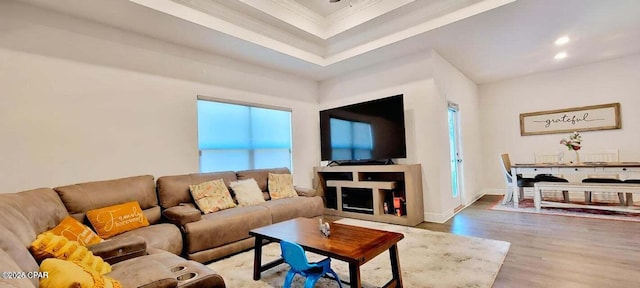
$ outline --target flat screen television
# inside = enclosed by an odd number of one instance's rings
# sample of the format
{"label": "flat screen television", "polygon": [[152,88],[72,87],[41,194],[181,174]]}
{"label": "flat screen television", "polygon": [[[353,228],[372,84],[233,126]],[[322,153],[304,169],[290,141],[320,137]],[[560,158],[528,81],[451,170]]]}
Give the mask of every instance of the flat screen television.
{"label": "flat screen television", "polygon": [[334,161],[341,164],[360,163],[372,163],[388,161],[394,158],[406,158],[406,144],[404,114],[403,94],[336,108],[320,111],[321,157],[322,161]]}

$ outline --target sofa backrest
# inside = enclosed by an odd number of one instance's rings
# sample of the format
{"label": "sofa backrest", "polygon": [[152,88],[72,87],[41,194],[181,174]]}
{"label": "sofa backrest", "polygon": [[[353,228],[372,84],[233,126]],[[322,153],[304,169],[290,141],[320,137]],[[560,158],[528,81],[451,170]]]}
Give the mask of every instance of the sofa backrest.
{"label": "sofa backrest", "polygon": [[205,182],[219,179],[223,179],[228,188],[230,182],[237,181],[236,173],[232,171],[223,171],[225,172],[204,173],[200,173],[172,176],[163,176],[158,178],[157,183],[157,187],[160,204],[165,209],[179,205],[181,203],[194,203],[188,186],[198,184]]}
{"label": "sofa backrest", "polygon": [[238,180],[255,179],[259,187],[263,193],[265,200],[269,200],[270,198],[268,191],[268,177],[269,173],[280,174],[290,174],[290,170],[285,167],[281,168],[257,169],[245,170],[237,172],[237,176]]}
{"label": "sofa backrest", "polygon": [[85,216],[87,211],[132,201],[138,201],[143,212],[151,225],[159,222],[161,213],[155,189],[154,177],[150,175],[144,175],[125,178],[102,181],[89,182],[58,187],[54,188],[71,216],[82,222],[88,223]]}
{"label": "sofa backrest", "polygon": [[[35,239],[37,235],[53,228],[69,215],[65,207],[54,190],[47,188],[42,188],[15,193],[0,194],[0,248],[25,272],[29,272],[38,271],[38,264],[29,252],[28,248]],[[35,279],[34,283],[37,284],[37,279]]]}
{"label": "sofa backrest", "polygon": [[[31,272],[22,269],[12,258],[11,255],[7,254],[3,249],[0,249],[0,272],[21,272],[19,271],[27,272]],[[0,277],[0,287],[8,287],[6,288],[17,287],[26,288],[37,287],[35,283],[31,282],[28,278],[10,278],[4,279],[4,277]]]}

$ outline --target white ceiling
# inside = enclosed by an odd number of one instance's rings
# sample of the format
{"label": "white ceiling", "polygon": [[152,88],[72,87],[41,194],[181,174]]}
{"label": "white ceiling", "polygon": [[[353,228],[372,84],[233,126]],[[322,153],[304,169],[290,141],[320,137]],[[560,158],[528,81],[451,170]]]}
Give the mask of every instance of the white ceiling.
{"label": "white ceiling", "polygon": [[[433,49],[477,83],[486,83],[529,74],[560,69],[640,53],[640,0],[357,0],[344,0],[333,4],[326,0],[55,0],[19,0],[38,6],[175,43],[317,80],[324,80],[373,65]],[[561,35],[568,35],[572,40],[562,47],[556,47],[552,42]],[[554,60],[554,54],[565,50],[569,56],[561,61]]]}

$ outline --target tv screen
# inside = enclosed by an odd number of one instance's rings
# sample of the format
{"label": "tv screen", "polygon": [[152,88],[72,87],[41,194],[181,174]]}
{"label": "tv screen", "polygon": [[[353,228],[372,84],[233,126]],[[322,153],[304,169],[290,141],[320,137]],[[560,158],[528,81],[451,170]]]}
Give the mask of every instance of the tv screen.
{"label": "tv screen", "polygon": [[321,149],[321,160],[326,161],[380,160],[388,160],[394,158],[406,158],[406,148],[403,94],[356,104],[320,111]]}

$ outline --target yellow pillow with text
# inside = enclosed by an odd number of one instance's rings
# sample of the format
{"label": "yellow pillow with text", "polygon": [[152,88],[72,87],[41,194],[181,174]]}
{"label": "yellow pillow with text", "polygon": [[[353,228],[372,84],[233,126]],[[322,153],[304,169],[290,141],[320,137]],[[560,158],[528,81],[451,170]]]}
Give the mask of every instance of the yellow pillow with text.
{"label": "yellow pillow with text", "polygon": [[133,201],[125,203],[92,210],[86,212],[86,216],[100,237],[106,239],[116,235],[142,227],[149,226],[149,223],[137,201]]}
{"label": "yellow pillow with text", "polygon": [[62,236],[70,240],[79,242],[81,245],[86,246],[97,243],[103,241],[99,236],[88,227],[81,223],[71,216],[67,216],[54,228],[48,231],[56,235]]}

